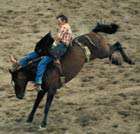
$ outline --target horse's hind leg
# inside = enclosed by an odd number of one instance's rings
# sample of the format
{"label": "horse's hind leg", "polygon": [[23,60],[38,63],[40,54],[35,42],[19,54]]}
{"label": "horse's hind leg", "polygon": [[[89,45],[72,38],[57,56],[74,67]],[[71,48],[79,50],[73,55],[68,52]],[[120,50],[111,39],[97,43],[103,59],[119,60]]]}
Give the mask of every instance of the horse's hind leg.
{"label": "horse's hind leg", "polygon": [[30,123],[33,121],[33,118],[36,111],[39,105],[45,94],[45,91],[42,91],[42,90],[38,92],[37,97],[35,101],[34,105],[31,112],[28,117],[27,122]]}
{"label": "horse's hind leg", "polygon": [[41,124],[41,128],[45,128],[47,124],[47,118],[50,107],[53,99],[56,92],[56,88],[50,88],[48,91],[46,103],[44,111],[44,115],[43,120]]}
{"label": "horse's hind leg", "polygon": [[123,58],[123,60],[129,64],[133,64],[131,65],[135,64],[133,60],[132,62],[132,59],[129,59],[131,58],[127,56],[123,48],[120,50],[120,52]]}
{"label": "horse's hind leg", "polygon": [[132,59],[129,57],[128,56],[125,52],[123,47],[122,46],[120,42],[117,42],[111,46],[112,52],[112,53],[116,51],[119,51],[121,55],[123,58],[123,60],[129,64],[135,64],[133,60],[132,62]]}

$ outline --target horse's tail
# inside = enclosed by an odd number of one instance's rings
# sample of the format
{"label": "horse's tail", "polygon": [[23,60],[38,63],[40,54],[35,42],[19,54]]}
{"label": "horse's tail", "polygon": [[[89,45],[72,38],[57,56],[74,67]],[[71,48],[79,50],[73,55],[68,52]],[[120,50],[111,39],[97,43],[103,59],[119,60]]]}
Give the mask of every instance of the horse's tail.
{"label": "horse's tail", "polygon": [[113,34],[117,32],[119,27],[118,25],[113,23],[109,24],[103,24],[97,23],[97,24],[93,30],[91,31],[96,33],[101,32],[109,34]]}

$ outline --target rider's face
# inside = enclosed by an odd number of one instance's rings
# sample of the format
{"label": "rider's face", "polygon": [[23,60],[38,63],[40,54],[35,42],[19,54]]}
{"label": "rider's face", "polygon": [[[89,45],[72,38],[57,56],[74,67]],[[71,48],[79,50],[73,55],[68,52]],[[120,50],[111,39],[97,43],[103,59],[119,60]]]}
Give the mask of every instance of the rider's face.
{"label": "rider's face", "polygon": [[61,25],[65,24],[65,21],[63,21],[59,18],[58,17],[57,22],[58,26],[63,26]]}

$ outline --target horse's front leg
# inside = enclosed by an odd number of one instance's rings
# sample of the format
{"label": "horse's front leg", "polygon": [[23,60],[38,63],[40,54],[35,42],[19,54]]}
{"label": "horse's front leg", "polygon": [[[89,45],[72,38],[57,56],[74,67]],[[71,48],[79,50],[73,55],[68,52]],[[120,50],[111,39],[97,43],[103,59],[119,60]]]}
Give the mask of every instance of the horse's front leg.
{"label": "horse's front leg", "polygon": [[44,115],[43,120],[41,124],[41,128],[45,128],[47,124],[47,118],[50,107],[53,99],[56,92],[56,89],[54,88],[50,88],[48,92],[46,103],[44,111]]}
{"label": "horse's front leg", "polygon": [[27,120],[28,123],[31,123],[33,120],[34,115],[39,105],[45,94],[45,91],[42,91],[42,90],[38,92],[36,99],[31,112],[28,117]]}

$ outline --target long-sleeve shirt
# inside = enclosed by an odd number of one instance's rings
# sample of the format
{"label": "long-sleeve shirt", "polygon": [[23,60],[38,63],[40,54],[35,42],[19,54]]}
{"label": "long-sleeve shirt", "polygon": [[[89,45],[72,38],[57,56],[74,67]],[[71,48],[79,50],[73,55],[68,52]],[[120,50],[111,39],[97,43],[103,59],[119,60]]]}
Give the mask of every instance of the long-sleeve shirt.
{"label": "long-sleeve shirt", "polygon": [[67,23],[63,25],[62,25],[59,30],[58,35],[58,37],[60,38],[60,42],[61,41],[67,45],[69,44],[72,39],[72,33],[70,25]]}

